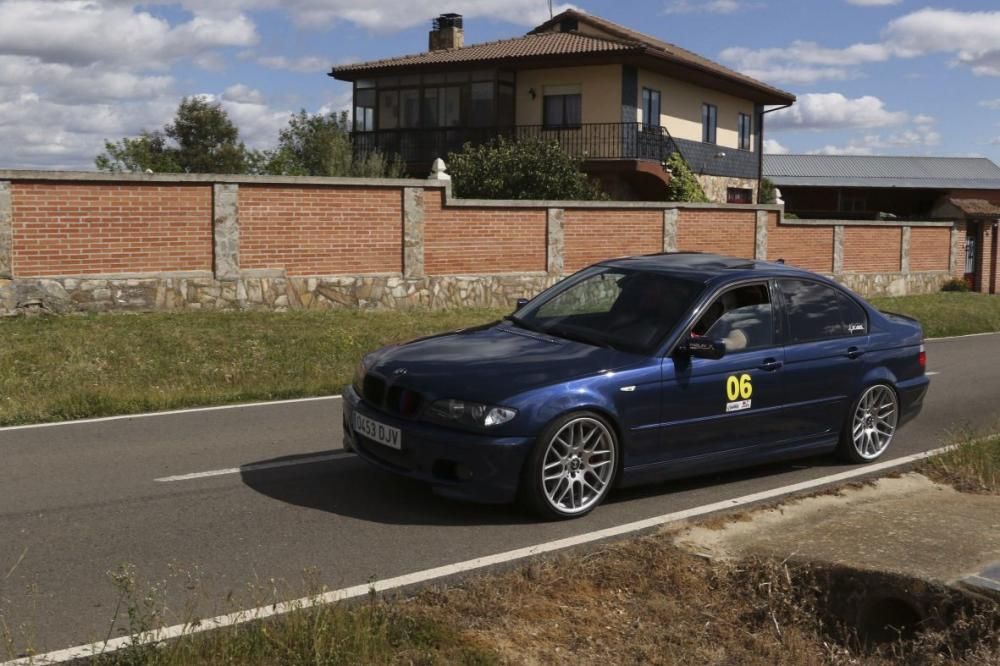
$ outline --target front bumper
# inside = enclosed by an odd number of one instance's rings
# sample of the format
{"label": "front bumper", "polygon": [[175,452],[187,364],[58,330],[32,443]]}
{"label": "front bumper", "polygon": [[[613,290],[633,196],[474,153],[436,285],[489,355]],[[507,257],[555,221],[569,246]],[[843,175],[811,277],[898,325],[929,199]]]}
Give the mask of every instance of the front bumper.
{"label": "front bumper", "polygon": [[[494,503],[512,502],[516,497],[522,467],[534,440],[529,437],[495,437],[455,430],[431,424],[391,416],[368,406],[351,386],[343,390],[343,434],[345,447],[353,450],[366,461],[392,473],[430,483],[438,494],[465,500]],[[402,450],[395,450],[354,432],[351,425],[355,411],[384,424],[398,428],[402,431]]]}

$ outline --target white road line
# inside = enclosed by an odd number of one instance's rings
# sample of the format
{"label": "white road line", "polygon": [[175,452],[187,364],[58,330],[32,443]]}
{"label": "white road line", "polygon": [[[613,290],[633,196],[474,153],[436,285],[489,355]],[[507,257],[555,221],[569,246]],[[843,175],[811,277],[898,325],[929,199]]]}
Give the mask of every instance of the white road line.
{"label": "white road line", "polygon": [[925,342],[942,341],[966,338],[987,336],[1000,334],[1000,331],[993,331],[989,332],[985,332],[952,336],[948,336],[933,338],[925,338]]}
{"label": "white road line", "polygon": [[407,574],[380,581],[347,587],[318,595],[209,618],[193,624],[182,624],[142,633],[134,637],[126,636],[10,661],[0,666],[35,666],[60,663],[114,652],[130,645],[143,645],[245,623],[320,605],[338,602],[367,595],[370,591],[383,592],[517,560],[645,530],[727,509],[774,499],[792,493],[800,492],[905,465],[945,451],[953,447],[944,447],[935,450],[859,467],[815,479],[621,525],[574,536]]}
{"label": "white road line", "polygon": [[221,476],[253,471],[265,470],[321,462],[348,457],[353,457],[353,453],[345,451],[335,453],[304,457],[290,460],[251,464],[238,467],[228,468],[164,477],[153,479],[157,482],[171,482],[184,481]]}
{"label": "white road line", "polygon": [[925,375],[929,377],[931,376],[935,376],[940,374],[940,372],[936,371],[927,371],[926,373],[925,371]]}
{"label": "white road line", "polygon": [[14,426],[0,427],[0,432],[86,424],[155,417],[196,413],[269,406],[279,406],[291,404],[335,400],[340,400],[342,395],[333,395],[293,399],[244,403],[205,407],[181,409],[153,412],[73,420]]}

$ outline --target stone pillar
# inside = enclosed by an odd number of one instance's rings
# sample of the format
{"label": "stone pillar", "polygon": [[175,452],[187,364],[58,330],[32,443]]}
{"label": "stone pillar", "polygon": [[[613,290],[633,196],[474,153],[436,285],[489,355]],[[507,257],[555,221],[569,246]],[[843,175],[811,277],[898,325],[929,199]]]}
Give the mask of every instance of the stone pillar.
{"label": "stone pillar", "polygon": [[416,279],[425,277],[424,228],[424,187],[405,187],[403,193],[403,275],[406,278]]}
{"label": "stone pillar", "polygon": [[663,252],[677,252],[678,248],[677,239],[678,229],[679,209],[675,208],[665,209],[663,213]]}
{"label": "stone pillar", "polygon": [[902,227],[901,240],[900,267],[900,272],[907,275],[910,271],[910,255],[911,233],[911,227],[907,226]]}
{"label": "stone pillar", "polygon": [[993,265],[994,261],[992,249],[993,248],[994,226],[993,221],[987,220],[983,220],[979,226],[980,228],[978,242],[980,262],[979,262],[977,280],[977,290],[982,293],[991,293],[991,289],[993,285]]}
{"label": "stone pillar", "polygon": [[949,269],[952,276],[961,278],[964,274],[965,249],[962,242],[963,238],[964,223],[956,221],[951,228],[950,241]]}
{"label": "stone pillar", "polygon": [[836,225],[834,228],[833,253],[833,273],[836,275],[843,273],[844,257],[844,245],[845,227],[842,225]]}
{"label": "stone pillar", "polygon": [[759,260],[766,261],[768,257],[768,226],[769,212],[765,210],[758,210],[756,213],[755,253],[755,259]]}
{"label": "stone pillar", "polygon": [[11,181],[0,181],[0,279],[13,279],[13,235],[12,231],[13,219],[11,188]]}
{"label": "stone pillar", "polygon": [[546,270],[549,275],[562,275],[564,271],[564,253],[565,249],[564,232],[564,209],[558,208],[548,208],[547,213],[547,263]]}
{"label": "stone pillar", "polygon": [[238,214],[239,184],[216,183],[213,190],[214,274],[217,280],[237,280],[240,276],[240,261],[239,257],[240,243],[239,212]]}

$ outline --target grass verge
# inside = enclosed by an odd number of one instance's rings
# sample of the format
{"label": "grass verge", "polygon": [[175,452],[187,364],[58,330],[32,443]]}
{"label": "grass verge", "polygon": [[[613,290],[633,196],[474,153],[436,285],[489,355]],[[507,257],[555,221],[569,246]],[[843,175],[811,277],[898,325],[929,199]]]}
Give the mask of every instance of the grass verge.
{"label": "grass verge", "polygon": [[495,320],[505,313],[497,310],[465,309],[449,311],[423,311],[369,312],[349,311],[161,313],[19,318],[0,321],[0,425],[42,422],[257,400],[268,400],[338,393],[350,381],[355,364],[364,353],[390,343]]}
{"label": "grass verge", "polygon": [[948,484],[963,492],[990,494],[1000,494],[1000,434],[981,438],[967,438],[945,453],[930,458],[924,462],[920,471],[934,480]]}
{"label": "grass verge", "polygon": [[1000,331],[1000,297],[975,293],[941,292],[943,293],[897,297],[878,297],[870,299],[872,304],[880,309],[905,315],[915,318],[921,322],[926,337],[941,337]]}
{"label": "grass verge", "polygon": [[[789,563],[772,560],[707,561],[672,546],[670,534],[659,534],[535,561],[506,571],[472,577],[455,586],[437,586],[407,598],[370,598],[364,602],[296,611],[280,617],[178,639],[155,647],[136,645],[92,661],[98,666],[171,666],[207,664],[558,664],[600,664],[617,663],[789,665],[848,664],[995,664],[1000,657],[1000,609],[995,604],[962,596],[959,592],[910,579],[895,580],[891,575]],[[922,600],[933,612],[919,632],[883,631],[876,641],[856,619],[867,594],[895,589]],[[127,614],[135,631],[147,628],[142,618],[157,617],[146,594],[129,602]]]}

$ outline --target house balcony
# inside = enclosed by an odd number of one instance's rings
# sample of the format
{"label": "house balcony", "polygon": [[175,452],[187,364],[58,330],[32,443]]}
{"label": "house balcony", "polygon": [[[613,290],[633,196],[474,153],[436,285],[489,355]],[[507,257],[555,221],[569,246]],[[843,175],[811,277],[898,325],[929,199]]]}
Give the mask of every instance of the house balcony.
{"label": "house balcony", "polygon": [[655,163],[659,169],[673,152],[680,152],[679,144],[661,127],[646,127],[637,123],[591,123],[572,126],[550,127],[539,125],[524,125],[504,127],[461,127],[359,131],[352,133],[355,152],[362,155],[377,151],[390,155],[399,155],[403,161],[417,169],[426,169],[434,159],[440,157],[446,159],[449,153],[461,150],[465,144],[482,144],[501,136],[512,141],[544,140],[557,142],[566,153],[586,162],[610,160],[636,160]]}

